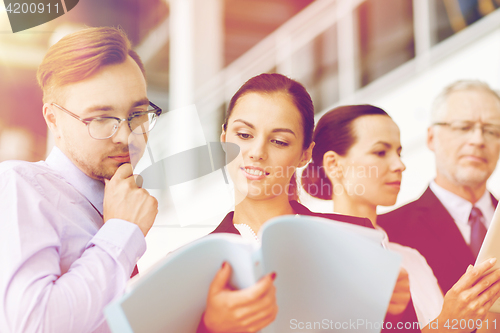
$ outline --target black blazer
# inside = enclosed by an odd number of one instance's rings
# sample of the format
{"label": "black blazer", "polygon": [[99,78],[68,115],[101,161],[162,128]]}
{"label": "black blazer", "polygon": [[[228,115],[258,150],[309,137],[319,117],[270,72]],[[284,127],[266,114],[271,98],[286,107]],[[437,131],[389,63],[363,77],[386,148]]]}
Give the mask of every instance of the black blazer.
{"label": "black blazer", "polygon": [[[418,250],[426,259],[433,271],[443,292],[446,293],[458,280],[465,272],[469,264],[474,264],[475,258],[451,216],[429,187],[418,200],[417,200],[386,214],[380,215],[377,220],[378,224],[384,228],[388,235],[391,242],[395,242]],[[495,206],[499,203],[492,195],[492,200]]]}
{"label": "black blazer", "polygon": [[[318,213],[312,212],[304,206],[296,201],[290,201],[291,206],[296,214],[303,215],[320,217],[334,220],[358,225],[370,228],[374,228],[371,222],[368,218],[363,218],[337,214],[325,213]],[[240,234],[233,224],[233,218],[234,212],[230,212],[212,233],[227,233]],[[409,322],[413,323],[418,321],[416,315],[413,305],[411,299],[404,313],[392,322],[392,327],[396,328],[397,322]],[[201,323],[197,333],[205,333],[206,330]],[[420,329],[402,329],[407,332],[420,332]],[[381,332],[398,331],[397,329],[387,330],[389,329],[385,329]]]}

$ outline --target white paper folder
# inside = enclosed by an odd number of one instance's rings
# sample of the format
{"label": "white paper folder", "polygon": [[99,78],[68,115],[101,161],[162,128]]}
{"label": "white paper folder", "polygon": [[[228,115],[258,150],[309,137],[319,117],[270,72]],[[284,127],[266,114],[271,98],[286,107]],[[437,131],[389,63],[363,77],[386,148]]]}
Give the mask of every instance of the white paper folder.
{"label": "white paper folder", "polygon": [[401,255],[382,248],[380,244],[383,234],[376,230],[320,218],[289,215],[270,220],[263,227],[260,234],[261,245],[251,244],[236,235],[224,234],[213,234],[180,248],[142,276],[133,280],[123,297],[109,305],[105,311],[108,322],[113,332],[127,333],[132,332],[170,332],[181,333],[195,332],[205,307],[208,288],[214,276],[225,260],[233,267],[232,285],[239,289],[253,285],[259,278],[271,272],[278,273],[275,282],[279,311],[276,320],[261,332],[266,333],[278,333],[295,332],[300,324],[320,322],[322,326],[306,332],[322,332],[327,325],[355,321],[358,325],[371,323],[371,326],[344,329],[343,332],[380,332],[375,323],[383,322],[399,271]]}
{"label": "white paper folder", "polygon": [[[475,265],[480,263],[491,258],[498,258],[495,266],[489,271],[500,268],[500,215],[498,205],[496,209],[490,225],[476,260]],[[500,298],[490,307],[490,312],[500,313]]]}

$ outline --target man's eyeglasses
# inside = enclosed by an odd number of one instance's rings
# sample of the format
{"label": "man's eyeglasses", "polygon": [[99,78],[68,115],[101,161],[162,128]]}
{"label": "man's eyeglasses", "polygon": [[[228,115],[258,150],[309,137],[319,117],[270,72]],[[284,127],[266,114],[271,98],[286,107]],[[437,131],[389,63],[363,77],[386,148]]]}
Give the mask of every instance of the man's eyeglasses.
{"label": "man's eyeglasses", "polygon": [[82,118],[59,105],[55,103],[51,103],[51,104],[87,125],[88,131],[90,136],[95,139],[107,139],[113,136],[117,131],[122,121],[127,121],[129,127],[131,132],[137,134],[144,134],[152,130],[158,118],[162,112],[161,108],[149,101],[149,107],[147,110],[134,112],[127,118],[109,117],[98,117]]}
{"label": "man's eyeglasses", "polygon": [[449,127],[455,134],[460,135],[468,135],[474,132],[476,128],[480,129],[485,140],[495,141],[500,139],[500,125],[496,125],[492,124],[476,122],[466,121],[454,121],[450,122],[441,122],[435,123],[432,125],[444,126]]}

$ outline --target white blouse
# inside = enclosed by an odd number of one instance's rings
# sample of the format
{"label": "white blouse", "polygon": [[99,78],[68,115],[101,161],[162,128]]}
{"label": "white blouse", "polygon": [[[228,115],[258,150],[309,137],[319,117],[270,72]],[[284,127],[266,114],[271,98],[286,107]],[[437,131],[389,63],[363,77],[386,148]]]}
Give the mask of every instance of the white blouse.
{"label": "white blouse", "polygon": [[234,224],[235,227],[244,239],[249,240],[253,242],[258,242],[259,240],[257,236],[251,227],[246,224]]}
{"label": "white blouse", "polygon": [[[427,326],[430,322],[438,317],[442,309],[444,297],[432,270],[423,256],[415,249],[395,243],[390,242],[386,233],[380,226],[375,227],[384,232],[385,236],[383,242],[384,247],[395,252],[402,254],[402,260],[401,267],[405,269],[408,273],[410,286],[410,291],[417,318],[422,327]],[[255,242],[260,242],[254,231],[246,224],[233,224],[243,238]]]}
{"label": "white blouse", "polygon": [[[426,326],[433,320],[436,319],[441,312],[444,299],[443,294],[433,273],[425,258],[415,249],[395,243],[390,242],[386,234],[383,244],[385,248],[396,252],[402,254],[402,262],[401,267],[405,269],[408,273],[410,288],[410,292],[417,317],[422,328]],[[376,228],[383,231],[381,227]]]}

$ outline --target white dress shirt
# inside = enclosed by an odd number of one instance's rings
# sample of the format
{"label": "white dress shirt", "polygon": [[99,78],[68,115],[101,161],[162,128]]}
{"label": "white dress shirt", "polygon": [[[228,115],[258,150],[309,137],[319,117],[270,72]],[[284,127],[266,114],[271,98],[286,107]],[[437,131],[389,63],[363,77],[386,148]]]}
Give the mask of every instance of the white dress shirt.
{"label": "white dress shirt", "polygon": [[[429,186],[432,191],[443,205],[454,220],[462,235],[466,243],[470,246],[470,238],[471,228],[468,222],[471,211],[473,206],[472,203],[457,195],[441,187],[433,181],[432,181]],[[485,191],[483,195],[474,205],[476,207],[480,209],[484,217],[482,220],[485,224],[486,229],[488,229],[493,217],[495,209],[489,192]]]}
{"label": "white dress shirt", "polygon": [[54,148],[47,160],[35,163],[16,161],[0,163],[0,214],[2,218],[0,237],[0,332],[55,332],[60,333],[95,332],[109,332],[103,313],[104,306],[122,294],[137,261],[146,250],[145,237],[136,225],[119,219],[111,219],[104,224],[101,216],[103,209],[104,184],[89,177],[74,165],[58,148]]}

